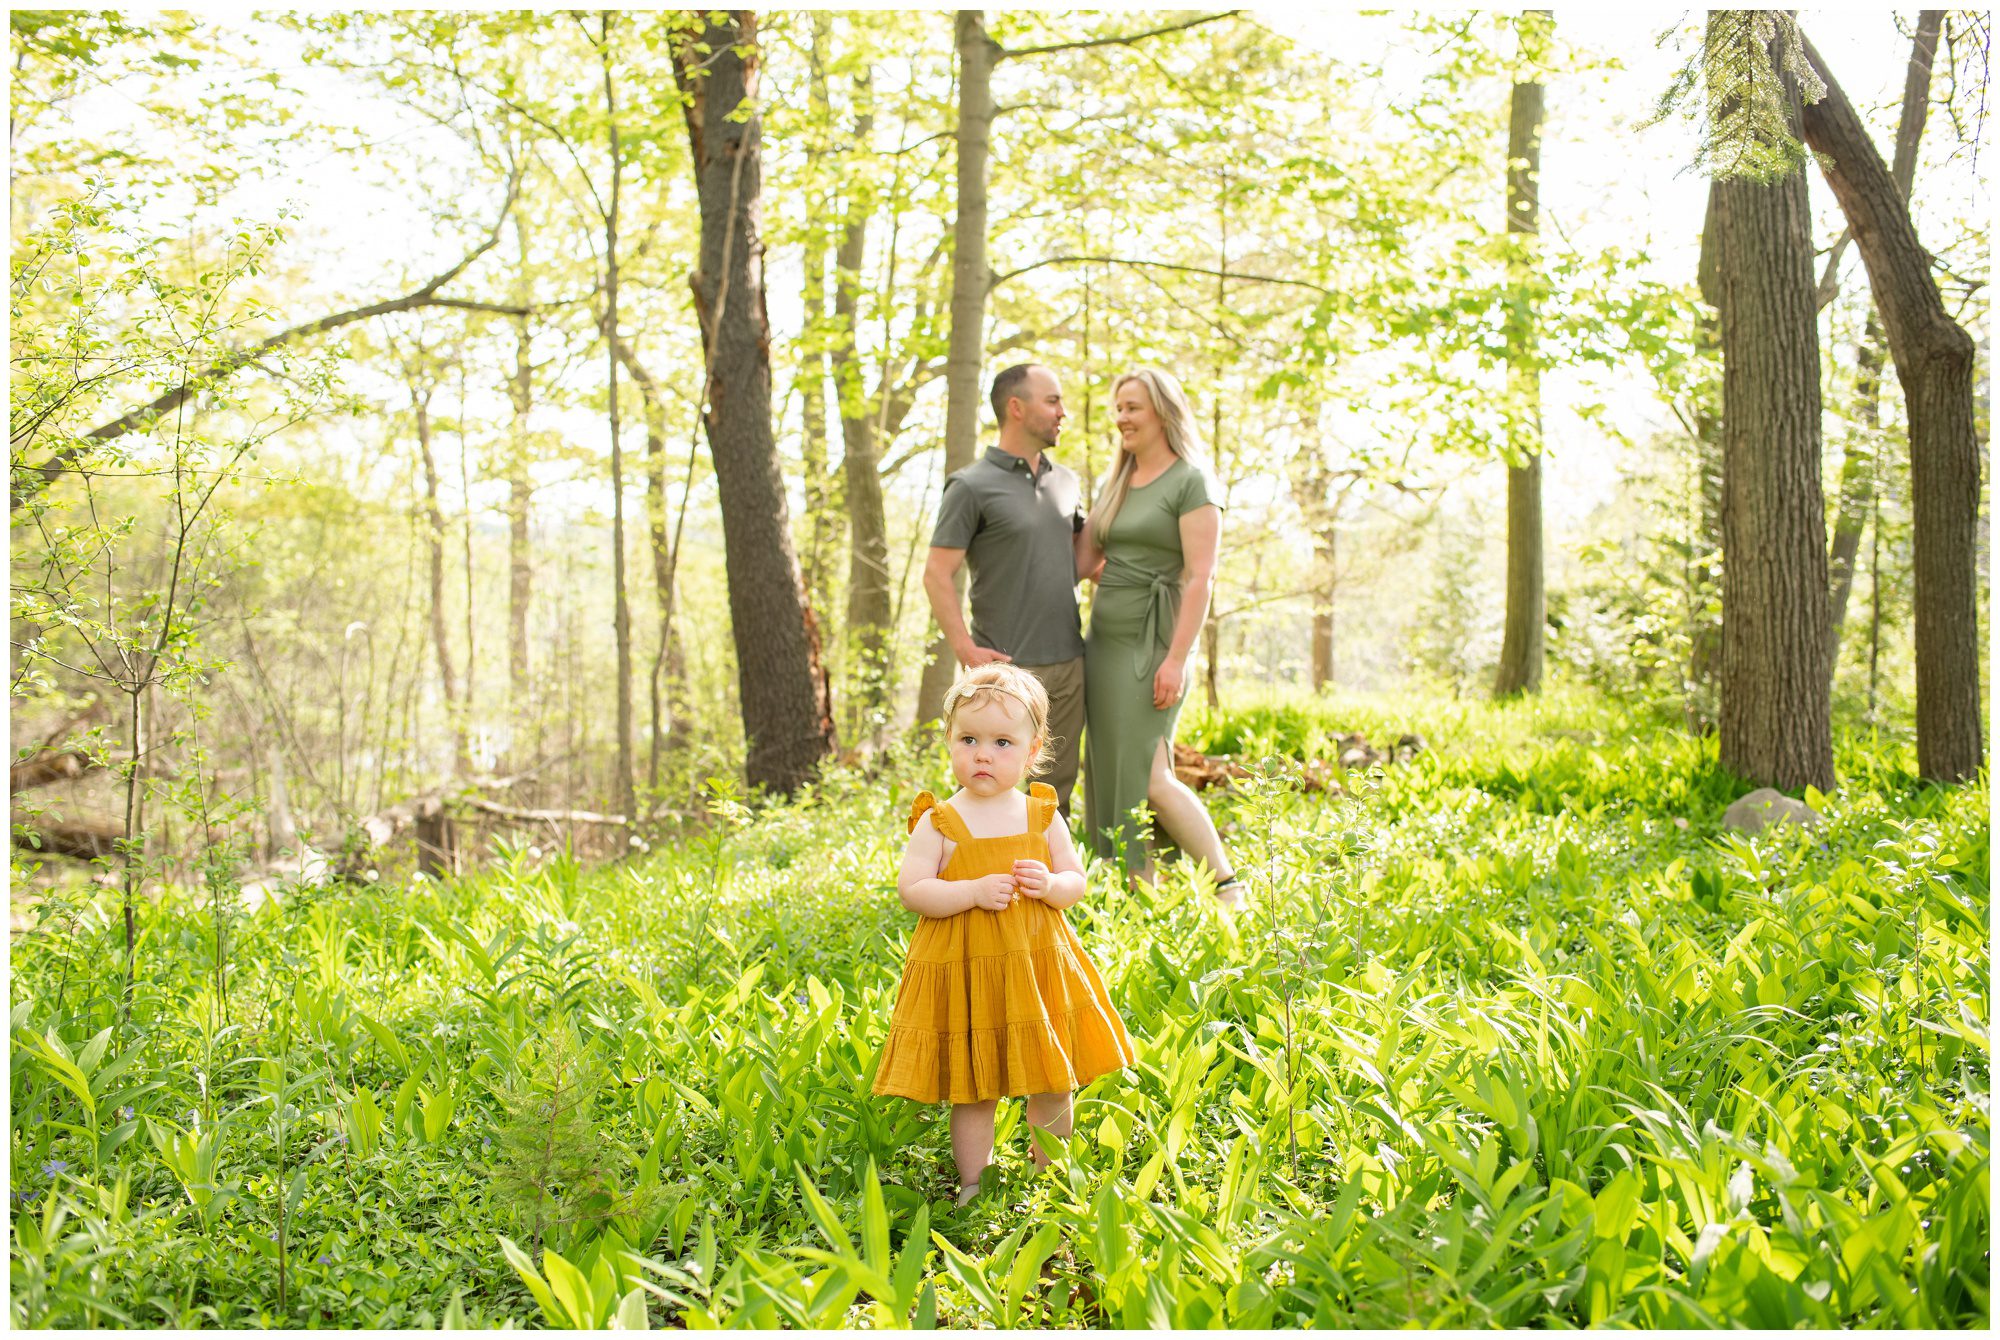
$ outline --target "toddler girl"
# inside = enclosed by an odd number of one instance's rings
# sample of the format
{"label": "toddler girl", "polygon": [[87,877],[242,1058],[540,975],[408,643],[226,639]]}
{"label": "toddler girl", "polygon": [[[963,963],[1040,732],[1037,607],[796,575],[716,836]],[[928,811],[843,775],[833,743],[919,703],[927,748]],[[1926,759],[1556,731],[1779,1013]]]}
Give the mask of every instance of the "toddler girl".
{"label": "toddler girl", "polygon": [[873,1092],[952,1104],[951,1135],[960,1180],[959,1205],[970,1201],[992,1156],[996,1099],[1026,1094],[1028,1123],[1064,1138],[1071,1132],[1073,1090],[1136,1059],[1131,1042],[1097,972],[1061,913],[1086,893],[1084,874],[1052,788],[1034,782],[1025,796],[1018,787],[1036,770],[1047,742],[1048,695],[1036,677],[1007,663],[990,663],[963,671],[944,700],[944,717],[951,769],[960,789],[942,805],[927,791],[915,801],[897,887],[904,906],[919,914]]}

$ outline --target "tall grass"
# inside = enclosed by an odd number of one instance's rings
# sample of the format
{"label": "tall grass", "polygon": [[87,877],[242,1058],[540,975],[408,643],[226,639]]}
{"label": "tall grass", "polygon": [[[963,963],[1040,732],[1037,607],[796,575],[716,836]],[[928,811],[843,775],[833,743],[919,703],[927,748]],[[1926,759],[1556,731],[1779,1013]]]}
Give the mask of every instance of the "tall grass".
{"label": "tall grass", "polygon": [[[1712,746],[1597,703],[1565,698],[1508,707],[1378,699],[1189,714],[1189,739],[1246,758],[1317,753],[1338,732],[1423,733],[1431,748],[1405,764],[1350,776],[1347,796],[1306,796],[1264,773],[1217,808],[1258,901],[1231,927],[1181,878],[1129,893],[1102,879],[1072,915],[1142,1048],[1140,1064],[1081,1093],[1074,1135],[1050,1172],[1032,1172],[1018,1104],[1002,1105],[1000,1165],[978,1202],[959,1210],[943,1112],[868,1093],[910,925],[891,888],[909,795],[939,780],[927,755],[722,825],[638,864],[592,872],[524,855],[465,883],[299,895],[235,927],[232,1020],[217,1026],[203,895],[170,891],[146,928],[174,972],[140,995],[137,1047],[115,1058],[95,1041],[116,1016],[116,971],[77,989],[92,955],[30,937],[14,949],[13,1320],[28,1325],[579,1325],[798,1326],[1985,1325],[1988,1320],[1989,871],[1986,785],[1939,792],[1915,784],[1906,751],[1846,738],[1822,825],[1740,839],[1717,822],[1742,785],[1716,767]],[[529,1095],[575,1093],[538,1147]],[[557,1086],[554,1056],[589,1058],[593,1083]]]}

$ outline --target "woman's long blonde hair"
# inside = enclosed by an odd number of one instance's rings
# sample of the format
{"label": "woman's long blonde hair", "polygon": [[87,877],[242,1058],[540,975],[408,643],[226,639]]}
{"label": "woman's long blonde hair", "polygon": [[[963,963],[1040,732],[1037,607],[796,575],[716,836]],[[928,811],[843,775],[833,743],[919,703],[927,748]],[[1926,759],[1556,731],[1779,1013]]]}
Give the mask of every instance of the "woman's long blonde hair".
{"label": "woman's long blonde hair", "polygon": [[[1198,466],[1203,464],[1206,449],[1186,395],[1179,381],[1170,372],[1155,368],[1137,368],[1118,377],[1113,384],[1113,401],[1125,384],[1136,382],[1143,386],[1162,425],[1167,445],[1176,456]],[[1088,521],[1093,541],[1102,549],[1109,528],[1126,498],[1137,458],[1120,443],[1110,476]]]}

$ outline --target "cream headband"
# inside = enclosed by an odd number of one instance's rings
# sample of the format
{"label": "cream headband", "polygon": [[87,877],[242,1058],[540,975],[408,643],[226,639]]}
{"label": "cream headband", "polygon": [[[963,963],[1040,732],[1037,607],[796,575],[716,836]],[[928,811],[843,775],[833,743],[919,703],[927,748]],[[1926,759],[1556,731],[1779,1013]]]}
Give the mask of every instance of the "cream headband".
{"label": "cream headband", "polygon": [[[984,683],[953,690],[944,706],[944,719],[949,723],[954,717],[957,709],[974,697],[988,693],[1009,697],[1021,705],[1027,712],[1031,725],[1035,725],[1036,710],[1033,703],[1017,691],[999,684]],[[1046,733],[1046,719],[1036,727],[1038,733]]]}

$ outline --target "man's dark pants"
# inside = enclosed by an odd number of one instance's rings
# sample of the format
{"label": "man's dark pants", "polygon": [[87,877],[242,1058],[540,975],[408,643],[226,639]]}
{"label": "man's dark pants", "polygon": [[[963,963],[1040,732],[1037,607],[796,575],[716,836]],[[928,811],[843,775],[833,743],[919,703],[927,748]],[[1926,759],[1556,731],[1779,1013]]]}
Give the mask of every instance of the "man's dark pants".
{"label": "man's dark pants", "polygon": [[1048,665],[1022,665],[1018,667],[1034,675],[1043,685],[1049,696],[1050,708],[1046,753],[1050,766],[1040,779],[1055,788],[1064,818],[1069,819],[1071,795],[1079,772],[1080,742],[1084,727],[1084,662],[1080,656],[1069,660]]}

